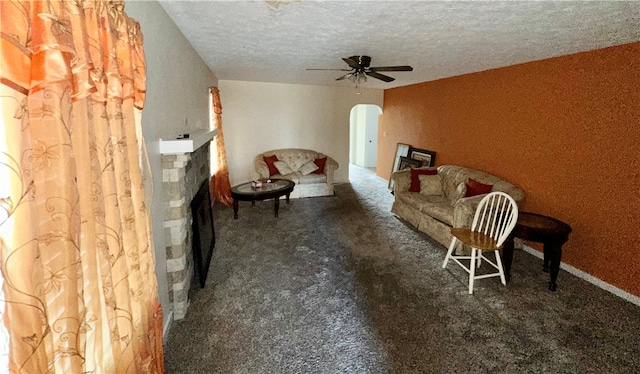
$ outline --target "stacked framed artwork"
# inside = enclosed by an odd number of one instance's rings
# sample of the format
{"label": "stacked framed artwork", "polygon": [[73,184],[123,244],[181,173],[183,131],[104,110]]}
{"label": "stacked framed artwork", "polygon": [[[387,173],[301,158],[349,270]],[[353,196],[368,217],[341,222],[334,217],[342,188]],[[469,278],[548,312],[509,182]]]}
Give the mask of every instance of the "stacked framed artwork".
{"label": "stacked framed artwork", "polygon": [[404,170],[410,168],[418,168],[423,166],[422,161],[407,157],[400,156],[400,163],[398,169],[399,170]]}
{"label": "stacked framed artwork", "polygon": [[[410,168],[431,167],[435,165],[436,152],[423,149],[415,148],[408,144],[398,143],[392,166],[391,174],[397,171]],[[390,177],[388,188],[393,191],[394,182]]]}
{"label": "stacked framed artwork", "polygon": [[[401,157],[406,158],[409,154],[411,146],[408,144],[398,143],[392,166],[391,174],[396,171],[400,169]],[[389,182],[388,187],[392,192],[393,190],[394,183],[392,179],[393,178],[389,178]]]}
{"label": "stacked framed artwork", "polygon": [[436,152],[423,149],[411,148],[409,154],[411,159],[417,160],[421,162],[421,167],[431,167],[435,165],[435,160]]}

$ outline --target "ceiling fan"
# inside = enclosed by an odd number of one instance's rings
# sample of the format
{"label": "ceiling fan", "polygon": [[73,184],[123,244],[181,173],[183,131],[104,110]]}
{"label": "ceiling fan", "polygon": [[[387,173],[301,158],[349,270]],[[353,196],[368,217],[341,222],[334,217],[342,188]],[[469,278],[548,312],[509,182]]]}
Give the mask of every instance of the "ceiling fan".
{"label": "ceiling fan", "polygon": [[349,58],[341,58],[349,65],[350,69],[305,69],[308,70],[328,70],[349,71],[349,73],[339,77],[335,80],[342,80],[347,79],[357,84],[360,83],[366,82],[368,76],[387,82],[391,82],[395,80],[395,78],[378,73],[382,71],[386,72],[389,71],[411,71],[414,69],[410,66],[396,66],[374,67],[370,67],[371,57],[367,56],[350,56]]}

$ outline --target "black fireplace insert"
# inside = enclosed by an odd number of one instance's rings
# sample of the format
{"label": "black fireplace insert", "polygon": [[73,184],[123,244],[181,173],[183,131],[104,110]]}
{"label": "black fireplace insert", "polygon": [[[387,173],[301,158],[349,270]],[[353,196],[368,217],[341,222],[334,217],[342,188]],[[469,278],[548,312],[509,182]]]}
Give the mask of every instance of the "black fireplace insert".
{"label": "black fireplace insert", "polygon": [[192,249],[196,271],[201,288],[204,288],[207,275],[215,244],[215,234],[211,200],[209,188],[209,181],[208,179],[203,182],[191,203],[193,237],[192,244]]}

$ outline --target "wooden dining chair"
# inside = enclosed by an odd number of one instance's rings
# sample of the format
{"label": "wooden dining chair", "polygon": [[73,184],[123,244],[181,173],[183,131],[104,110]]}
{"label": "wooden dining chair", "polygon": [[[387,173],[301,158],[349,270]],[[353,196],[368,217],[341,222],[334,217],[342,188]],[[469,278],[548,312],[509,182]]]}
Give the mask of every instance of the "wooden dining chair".
{"label": "wooden dining chair", "polygon": [[[491,192],[481,200],[476,210],[471,228],[451,228],[452,240],[442,267],[445,269],[450,259],[457,263],[469,273],[469,294],[473,294],[474,280],[499,276],[503,285],[507,285],[499,252],[504,242],[515,226],[518,215],[518,207],[513,198],[504,192]],[[483,259],[497,270],[498,272],[476,275],[476,270]],[[454,254],[458,241],[472,247],[470,256]],[[495,253],[495,263],[483,254],[491,251]],[[460,260],[470,260],[468,266]]]}

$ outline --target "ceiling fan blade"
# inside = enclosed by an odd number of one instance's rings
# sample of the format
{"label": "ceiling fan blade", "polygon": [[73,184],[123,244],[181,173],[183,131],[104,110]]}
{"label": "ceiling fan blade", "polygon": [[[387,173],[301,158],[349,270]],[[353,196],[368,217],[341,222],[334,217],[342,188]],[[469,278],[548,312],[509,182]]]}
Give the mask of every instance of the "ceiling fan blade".
{"label": "ceiling fan blade", "polygon": [[349,78],[353,75],[353,73],[350,73],[346,74],[336,79],[337,80],[343,80]]}
{"label": "ceiling fan blade", "polygon": [[387,66],[385,67],[373,67],[369,68],[369,70],[374,72],[379,71],[411,71],[414,69],[410,66]]}
{"label": "ceiling fan blade", "polygon": [[353,69],[331,69],[313,68],[308,68],[304,70],[310,70],[321,71],[325,70],[338,71],[350,71]]}
{"label": "ceiling fan blade", "polygon": [[349,66],[355,69],[359,69],[360,67],[358,61],[353,59],[354,56],[353,56],[349,58],[342,58]]}
{"label": "ceiling fan blade", "polygon": [[385,75],[374,72],[368,72],[367,75],[381,80],[386,82],[390,82],[395,80],[396,79]]}

